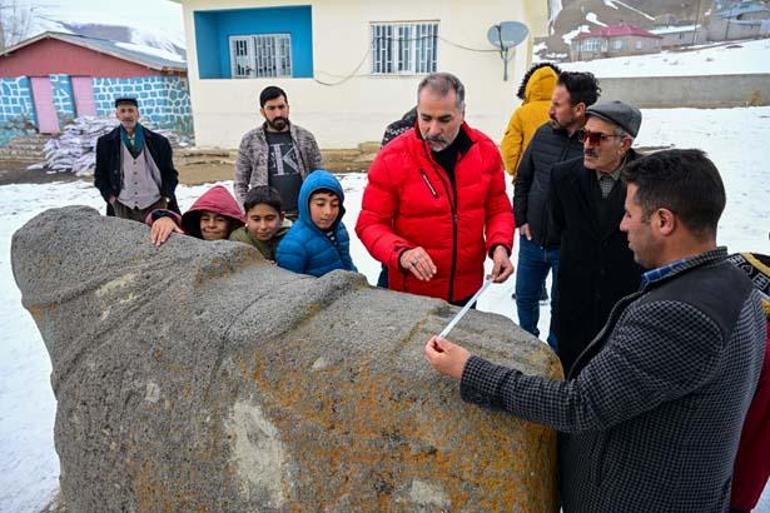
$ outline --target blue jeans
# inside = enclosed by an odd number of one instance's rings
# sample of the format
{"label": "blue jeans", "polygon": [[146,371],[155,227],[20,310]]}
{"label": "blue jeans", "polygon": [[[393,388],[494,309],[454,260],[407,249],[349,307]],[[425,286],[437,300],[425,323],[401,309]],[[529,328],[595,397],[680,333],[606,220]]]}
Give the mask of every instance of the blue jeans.
{"label": "blue jeans", "polygon": [[548,272],[553,269],[553,275],[551,291],[551,320],[547,341],[553,350],[557,351],[557,344],[556,329],[558,317],[558,284],[557,280],[559,260],[559,249],[547,250],[523,236],[519,237],[519,254],[516,277],[516,305],[520,326],[526,331],[539,337],[539,331],[537,326],[539,319],[539,302]]}

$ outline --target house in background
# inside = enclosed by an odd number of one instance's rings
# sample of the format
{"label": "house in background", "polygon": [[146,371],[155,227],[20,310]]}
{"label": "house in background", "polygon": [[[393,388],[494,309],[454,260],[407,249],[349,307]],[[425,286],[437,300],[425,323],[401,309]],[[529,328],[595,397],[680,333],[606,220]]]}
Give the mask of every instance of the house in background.
{"label": "house in background", "polygon": [[770,36],[770,7],[760,2],[750,1],[726,4],[723,8],[712,14],[708,26],[708,40],[713,41],[718,41],[765,37]]}
{"label": "house in background", "polygon": [[581,32],[570,41],[570,57],[572,61],[581,61],[604,58],[660,52],[662,37],[644,29],[628,24],[622,23],[620,24],[594,28],[588,32]]}
{"label": "house in background", "polygon": [[661,37],[660,44],[661,49],[665,49],[677,47],[702,44],[706,42],[707,38],[707,30],[701,24],[690,24],[688,25],[677,25],[659,26],[650,30],[650,33]]}
{"label": "house in background", "polygon": [[[531,60],[532,37],[546,34],[547,3],[540,0],[467,2],[460,0],[394,0],[387,2],[336,0],[310,0],[300,3],[283,0],[176,0],[183,5],[196,144],[205,147],[237,147],[243,134],[260,123],[258,95],[265,86],[275,84],[287,90],[292,120],[312,131],[323,149],[352,148],[364,141],[379,141],[386,126],[415,105],[417,84],[428,72],[449,71],[459,76],[466,86],[467,120],[499,141],[514,103],[518,82]],[[486,36],[491,26],[504,21],[520,21],[529,27],[530,37],[512,53],[508,81],[503,80],[503,61]]]}
{"label": "house in background", "polygon": [[160,51],[150,53],[153,49],[96,38],[64,33],[46,32],[4,50],[0,55],[0,145],[17,135],[34,131],[45,134],[57,134],[68,120],[83,115],[111,116],[114,111],[114,98],[120,96],[133,96],[139,99],[141,114],[156,127],[173,129],[182,132],[191,132],[192,125],[186,65],[181,59],[173,60]]}

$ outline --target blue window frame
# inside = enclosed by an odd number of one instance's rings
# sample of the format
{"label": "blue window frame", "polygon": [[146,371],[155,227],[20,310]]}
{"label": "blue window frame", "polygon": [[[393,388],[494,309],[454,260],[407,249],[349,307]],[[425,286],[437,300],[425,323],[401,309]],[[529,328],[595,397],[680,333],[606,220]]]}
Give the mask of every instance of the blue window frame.
{"label": "blue window frame", "polygon": [[313,74],[312,17],[311,6],[293,6],[207,11],[194,11],[194,18],[199,75],[201,79],[281,77],[312,78]]}

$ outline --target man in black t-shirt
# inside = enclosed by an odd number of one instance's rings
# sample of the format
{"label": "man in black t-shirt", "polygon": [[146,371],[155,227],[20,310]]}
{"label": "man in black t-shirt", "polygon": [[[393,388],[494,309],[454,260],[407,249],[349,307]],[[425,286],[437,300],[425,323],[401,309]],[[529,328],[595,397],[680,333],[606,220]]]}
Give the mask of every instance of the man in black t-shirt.
{"label": "man in black t-shirt", "polygon": [[289,122],[289,106],[285,92],[278,87],[269,86],[260,93],[260,112],[266,121],[262,125],[248,132],[242,139],[236,164],[234,187],[236,196],[242,204],[249,189],[257,186],[268,185],[276,188],[281,195],[288,218],[295,218],[297,209],[296,203],[300,187],[305,177],[314,170],[324,168],[320,151],[313,135],[308,131]]}

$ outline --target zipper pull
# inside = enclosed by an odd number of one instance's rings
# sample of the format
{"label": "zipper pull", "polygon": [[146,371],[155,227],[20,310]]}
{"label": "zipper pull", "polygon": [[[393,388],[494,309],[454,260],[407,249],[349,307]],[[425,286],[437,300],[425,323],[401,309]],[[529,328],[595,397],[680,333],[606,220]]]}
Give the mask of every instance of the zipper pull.
{"label": "zipper pull", "polygon": [[438,198],[438,194],[436,190],[431,183],[428,177],[426,172],[424,170],[420,169],[420,173],[423,179],[423,180],[429,189],[435,200],[436,199]]}

